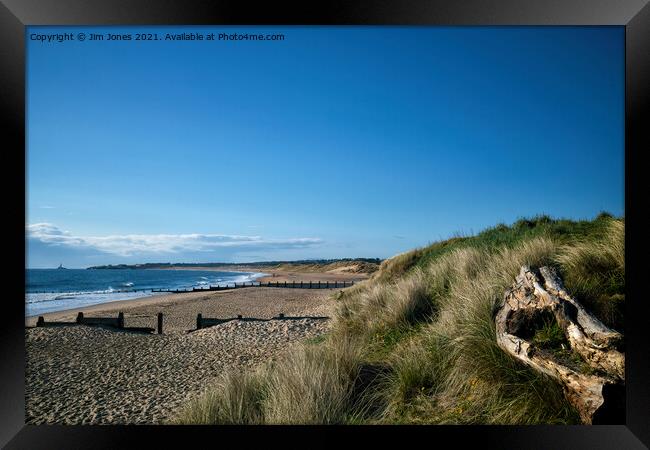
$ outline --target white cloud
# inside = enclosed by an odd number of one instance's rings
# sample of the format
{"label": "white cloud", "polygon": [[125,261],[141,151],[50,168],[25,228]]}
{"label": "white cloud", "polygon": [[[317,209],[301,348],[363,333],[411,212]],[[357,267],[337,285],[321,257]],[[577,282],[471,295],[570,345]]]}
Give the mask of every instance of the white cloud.
{"label": "white cloud", "polygon": [[146,254],[176,254],[184,252],[208,252],[221,249],[237,249],[246,250],[269,249],[287,249],[313,247],[322,243],[322,239],[316,238],[269,239],[258,236],[225,235],[217,234],[140,234],[96,236],[76,236],[69,232],[62,230],[50,223],[37,223],[26,226],[27,236],[48,245],[92,249],[119,256],[132,256]]}

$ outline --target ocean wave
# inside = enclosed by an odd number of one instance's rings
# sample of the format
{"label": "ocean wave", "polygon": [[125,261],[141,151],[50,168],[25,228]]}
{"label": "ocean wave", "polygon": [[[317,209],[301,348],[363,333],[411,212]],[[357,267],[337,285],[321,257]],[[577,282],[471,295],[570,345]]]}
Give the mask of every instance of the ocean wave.
{"label": "ocean wave", "polygon": [[31,293],[27,292],[25,295],[25,299],[26,303],[37,303],[49,301],[67,300],[76,299],[80,297],[97,296],[118,293],[127,293],[133,291],[127,290],[117,290],[110,287],[106,290],[88,291],[60,292],[47,292]]}
{"label": "ocean wave", "polygon": [[236,282],[249,282],[254,281],[259,278],[266,276],[270,275],[269,274],[258,272],[254,272],[256,273],[252,273],[244,274],[237,278]]}
{"label": "ocean wave", "polygon": [[154,295],[149,291],[131,292],[115,292],[99,291],[101,292],[78,293],[74,293],[74,298],[60,293],[38,293],[26,294],[25,313],[27,317],[50,312],[79,308],[113,301],[128,300]]}
{"label": "ocean wave", "polygon": [[201,276],[194,284],[190,286],[186,285],[180,286],[181,289],[194,287],[217,286],[224,286],[231,285],[235,283],[248,283],[254,281],[258,278],[269,275],[268,274],[257,272],[252,273],[241,273],[241,274],[216,277],[210,278]]}

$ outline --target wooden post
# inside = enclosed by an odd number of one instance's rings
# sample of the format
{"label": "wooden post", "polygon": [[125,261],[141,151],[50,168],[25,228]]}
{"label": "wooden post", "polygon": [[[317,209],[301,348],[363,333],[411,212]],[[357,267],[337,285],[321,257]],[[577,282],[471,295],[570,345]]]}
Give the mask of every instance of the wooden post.
{"label": "wooden post", "polygon": [[309,284],[309,289],[312,289],[312,281],[310,281]]}
{"label": "wooden post", "polygon": [[320,290],[321,286],[321,282],[319,279],[318,283],[318,287]]}
{"label": "wooden post", "polygon": [[338,288],[338,281],[335,281],[335,285],[334,288]]}
{"label": "wooden post", "polygon": [[284,319],[284,314],[282,313],[281,312],[278,316],[279,319]]}
{"label": "wooden post", "polygon": [[284,286],[286,289],[287,285],[287,281],[284,282]]}
{"label": "wooden post", "polygon": [[158,334],[162,334],[163,332],[163,313],[161,312],[160,311],[157,315],[157,324]]}
{"label": "wooden post", "polygon": [[238,319],[240,320],[244,317],[242,315],[238,315],[237,318]]}
{"label": "wooden post", "polygon": [[44,318],[43,316],[39,316],[36,325],[38,327],[43,327],[44,325]]}
{"label": "wooden post", "polygon": [[202,315],[200,312],[197,316],[197,330],[201,329],[202,325]]}
{"label": "wooden post", "polygon": [[124,316],[123,312],[119,312],[118,317],[118,328],[124,328]]}
{"label": "wooden post", "polygon": [[326,286],[329,290],[329,281],[326,282]]}
{"label": "wooden post", "polygon": [[300,288],[303,288],[303,281],[301,280],[300,284]]}
{"label": "wooden post", "polygon": [[79,312],[77,316],[76,321],[78,324],[82,324],[83,322],[83,313],[81,312]]}

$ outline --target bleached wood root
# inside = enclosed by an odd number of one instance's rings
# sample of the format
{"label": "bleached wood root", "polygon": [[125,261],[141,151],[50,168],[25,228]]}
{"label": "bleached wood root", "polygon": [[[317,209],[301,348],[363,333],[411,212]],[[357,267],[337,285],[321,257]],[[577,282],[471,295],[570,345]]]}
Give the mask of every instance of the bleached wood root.
{"label": "bleached wood root", "polygon": [[[549,267],[541,267],[538,272],[523,266],[512,287],[506,292],[495,317],[497,342],[505,351],[524,363],[556,379],[563,385],[566,397],[574,405],[584,423],[592,423],[598,411],[602,410],[599,417],[603,417],[609,391],[620,397],[625,376],[625,356],[619,349],[623,339],[620,333],[610,329],[582,307],[580,303],[568,294],[555,270]],[[579,354],[590,367],[590,373],[582,373],[561,364],[527,340],[533,335],[535,318],[545,312],[550,312],[564,332],[571,350]],[[612,399],[614,404],[622,399]]]}

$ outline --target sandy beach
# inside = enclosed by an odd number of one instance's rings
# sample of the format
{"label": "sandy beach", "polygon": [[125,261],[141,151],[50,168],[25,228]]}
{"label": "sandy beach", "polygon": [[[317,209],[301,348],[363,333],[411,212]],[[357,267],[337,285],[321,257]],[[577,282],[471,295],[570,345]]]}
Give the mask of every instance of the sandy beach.
{"label": "sandy beach", "polygon": [[277,270],[265,271],[260,270],[260,272],[268,273],[268,276],[258,278],[256,281],[265,282],[283,282],[285,281],[290,282],[294,281],[298,282],[302,281],[307,283],[311,281],[315,282],[340,281],[361,281],[368,278],[368,274],[364,273],[329,272],[324,273],[306,272],[276,271]]}
{"label": "sandy beach", "polygon": [[253,267],[225,266],[221,267],[201,266],[185,267],[175,266],[168,268],[160,268],[157,270],[194,270],[215,271],[252,272],[262,273],[267,275],[256,279],[255,281],[264,282],[273,281],[283,282],[285,281],[289,282],[294,281],[298,282],[321,281],[361,281],[369,278],[370,274],[363,272],[352,272],[348,271],[349,267],[343,267],[324,272],[316,272],[292,270],[283,270],[271,269],[263,267]]}
{"label": "sandy beach", "polygon": [[[288,350],[291,344],[327,332],[334,302],[331,297],[337,290],[276,289],[257,287],[205,293],[200,292],[163,295],[102,304],[68,311],[45,314],[45,321],[73,321],[80,310],[88,317],[116,316],[119,311],[124,313],[126,327],[156,327],[156,314],[161,311],[164,316],[163,334],[142,334],[104,327],[74,326],[26,328],[26,422],[31,424],[48,423],[71,424],[103,424],[161,423],[172,418],[177,410],[187,399],[204,391],[219,374],[228,369],[248,370]],[[196,331],[196,317],[199,312],[205,317],[229,318],[238,316],[269,319],[281,313],[291,319],[253,322],[236,320]],[[36,320],[35,316],[26,320],[26,325],[33,326]]]}

